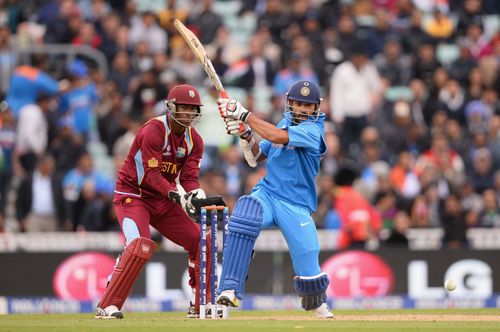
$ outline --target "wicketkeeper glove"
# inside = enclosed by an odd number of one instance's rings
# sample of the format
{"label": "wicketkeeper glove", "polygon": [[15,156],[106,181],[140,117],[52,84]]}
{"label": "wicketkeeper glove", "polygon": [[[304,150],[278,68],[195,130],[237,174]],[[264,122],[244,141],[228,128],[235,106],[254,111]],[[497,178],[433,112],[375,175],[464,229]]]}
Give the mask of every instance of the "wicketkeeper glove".
{"label": "wicketkeeper glove", "polygon": [[250,112],[245,108],[237,101],[233,99],[227,99],[221,98],[217,100],[218,107],[221,117],[230,119],[239,120],[242,122],[246,122],[247,119],[250,114]]}
{"label": "wicketkeeper glove", "polygon": [[[226,206],[225,202],[221,196],[211,196],[204,198],[200,198],[196,197],[197,192],[189,192],[183,195],[176,191],[170,191],[168,195],[169,199],[178,204],[193,221],[200,223],[201,219],[201,209],[202,207],[214,205],[219,206]],[[210,218],[211,217],[207,216],[207,221],[210,226]]]}

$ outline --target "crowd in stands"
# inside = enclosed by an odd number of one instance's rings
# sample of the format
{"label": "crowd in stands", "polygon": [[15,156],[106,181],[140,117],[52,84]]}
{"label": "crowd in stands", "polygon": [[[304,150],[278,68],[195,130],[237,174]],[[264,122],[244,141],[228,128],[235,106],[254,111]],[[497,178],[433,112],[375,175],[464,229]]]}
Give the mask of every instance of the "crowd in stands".
{"label": "crowd in stands", "polygon": [[[265,173],[265,167],[251,168],[246,165],[236,141],[226,134],[216,108],[217,95],[201,67],[172,24],[178,17],[199,37],[228,91],[258,116],[277,124],[283,110],[286,91],[295,80],[306,79],[319,83],[323,92],[322,111],[327,114],[326,137],[328,148],[317,181],[319,200],[315,218],[318,228],[341,229],[343,247],[380,238],[388,243],[406,244],[405,231],[409,228],[443,228],[445,247],[467,246],[466,231],[472,227],[500,228],[500,2],[496,0],[296,0],[211,1],[140,0],[110,1],[96,0],[8,1],[0,3],[0,92],[5,100],[0,106],[2,228],[8,231],[103,231],[117,228],[111,205],[115,173],[95,167],[96,146],[105,146],[105,154],[114,161],[115,169],[123,162],[138,127],[147,120],[165,112],[164,100],[170,88],[180,83],[195,84],[203,93],[203,116],[197,128],[206,143],[200,179],[207,194],[222,194],[231,208],[239,195],[247,193]],[[49,52],[30,52],[33,46],[48,47],[53,44],[66,44],[68,48],[89,47],[102,53],[110,70],[106,72],[93,58],[82,55],[71,58]],[[9,192],[15,193],[15,227],[6,225]]]}

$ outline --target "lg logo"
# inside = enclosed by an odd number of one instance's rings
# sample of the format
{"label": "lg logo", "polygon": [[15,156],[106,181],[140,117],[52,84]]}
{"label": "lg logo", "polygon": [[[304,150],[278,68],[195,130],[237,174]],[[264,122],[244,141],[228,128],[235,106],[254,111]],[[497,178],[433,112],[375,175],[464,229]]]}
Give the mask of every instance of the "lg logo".
{"label": "lg logo", "polygon": [[372,297],[390,295],[394,286],[394,276],[390,266],[379,257],[371,253],[360,251],[349,251],[337,254],[331,257],[323,263],[321,269],[330,276],[330,284],[327,290],[327,295],[331,297]]}
{"label": "lg logo", "polygon": [[482,261],[474,259],[465,259],[453,263],[447,270],[442,280],[451,279],[455,280],[457,284],[456,290],[448,293],[442,286],[436,287],[429,287],[428,276],[428,264],[424,261],[413,261],[408,264],[408,292],[410,297],[414,299],[442,299],[448,294],[448,297],[466,299],[486,299],[493,295],[492,271],[489,265]]}
{"label": "lg logo", "polygon": [[91,300],[100,298],[103,294],[107,285],[108,277],[112,272],[116,260],[105,254],[94,252],[89,252],[72,255],[61,263],[54,274],[53,283],[55,294],[62,299]]}

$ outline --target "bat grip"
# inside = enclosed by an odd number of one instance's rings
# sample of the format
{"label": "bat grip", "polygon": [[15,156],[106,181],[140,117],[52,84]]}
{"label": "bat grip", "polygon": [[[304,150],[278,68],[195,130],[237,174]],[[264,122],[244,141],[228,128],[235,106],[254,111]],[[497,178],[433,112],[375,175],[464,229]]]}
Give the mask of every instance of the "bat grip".
{"label": "bat grip", "polygon": [[224,98],[225,99],[229,99],[229,97],[226,91],[225,90],[221,90],[223,91],[220,91],[220,97]]}

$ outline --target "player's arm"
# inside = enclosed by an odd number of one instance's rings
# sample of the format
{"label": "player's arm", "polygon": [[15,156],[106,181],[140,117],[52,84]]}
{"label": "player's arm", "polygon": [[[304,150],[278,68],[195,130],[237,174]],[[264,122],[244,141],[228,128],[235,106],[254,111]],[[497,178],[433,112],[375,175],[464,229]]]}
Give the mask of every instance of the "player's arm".
{"label": "player's arm", "polygon": [[242,150],[245,158],[249,166],[256,167],[257,163],[258,162],[266,159],[266,155],[261,149],[260,143],[259,145],[250,127],[244,123],[238,120],[230,119],[225,119],[226,125],[226,133],[239,137],[239,143]]}
{"label": "player's arm", "polygon": [[264,139],[276,144],[282,144],[286,145],[289,141],[289,135],[287,130],[281,129],[257,117],[258,116],[249,115],[246,120],[246,124],[247,124],[260,136]]}

